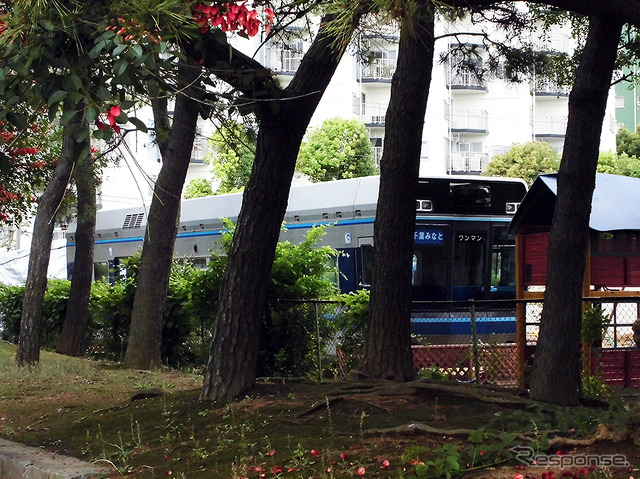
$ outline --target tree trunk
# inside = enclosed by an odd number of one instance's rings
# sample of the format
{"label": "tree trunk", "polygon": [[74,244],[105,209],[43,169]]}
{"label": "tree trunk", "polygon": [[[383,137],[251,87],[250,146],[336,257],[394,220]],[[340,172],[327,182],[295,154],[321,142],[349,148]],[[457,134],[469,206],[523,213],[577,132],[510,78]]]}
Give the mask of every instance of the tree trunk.
{"label": "tree trunk", "polygon": [[204,379],[201,399],[224,400],[239,396],[253,385],[255,380],[260,323],[266,306],[267,284],[288,200],[288,196],[300,145],[310,119],[337,66],[342,54],[333,43],[337,38],[350,38],[354,25],[346,26],[343,33],[333,36],[325,32],[325,18],[316,39],[305,56],[292,82],[281,94],[281,101],[275,94],[270,102],[261,102],[260,112],[261,120],[255,160],[249,182],[245,190],[242,205],[221,287],[220,297],[210,356]]}
{"label": "tree trunk", "polygon": [[[186,89],[176,97],[172,126],[165,143],[161,141],[160,149],[162,153],[163,163],[155,186],[146,229],[138,275],[128,342],[124,360],[124,367],[138,369],[149,369],[161,366],[162,330],[162,322],[167,293],[180,212],[181,195],[191,156],[198,114],[198,105],[192,93],[194,82],[198,79],[199,68],[189,65],[181,68],[182,73],[178,76]],[[157,128],[159,123],[165,125],[164,118],[166,114],[157,109],[157,103],[154,107],[154,115]]]}
{"label": "tree trunk", "polygon": [[422,11],[412,19],[403,20],[396,70],[392,79],[390,103],[386,116],[386,138],[381,166],[380,189],[374,229],[374,241],[375,255],[369,314],[368,335],[363,363],[360,367],[361,372],[370,376],[398,381],[411,380],[415,375],[411,345],[410,328],[411,306],[411,268],[414,243],[415,219],[415,204],[418,182],[422,133],[432,72],[434,48],[434,20],[432,7],[422,7]]}
{"label": "tree trunk", "polygon": [[39,198],[30,251],[29,264],[24,296],[20,327],[20,334],[17,352],[17,361],[18,367],[36,365],[39,360],[43,304],[47,283],[47,272],[49,263],[52,237],[55,224],[55,216],[62,201],[73,170],[75,158],[81,154],[82,144],[76,142],[75,137],[70,133],[80,122],[80,115],[76,115],[65,129],[60,157],[52,178],[44,192]]}
{"label": "tree trunk", "polygon": [[[96,193],[94,167],[90,151],[90,142],[87,135],[87,140],[82,143],[87,154],[84,158],[77,158],[74,175],[78,199],[77,214],[77,229],[75,235],[76,246],[74,260],[74,266],[64,325],[56,349],[57,353],[73,356],[84,356],[86,349],[86,337],[89,313],[89,305],[91,286],[93,274],[93,259],[95,235],[96,211]],[[88,126],[85,122],[81,127],[88,131]]]}
{"label": "tree trunk", "polygon": [[556,204],[549,242],[547,282],[539,336],[531,379],[531,397],[537,400],[559,404],[577,404],[579,399],[580,381],[580,366],[579,361],[582,308],[581,299],[588,241],[589,221],[599,150],[599,140],[622,26],[621,22],[591,16],[588,36],[572,91],[569,98],[569,115],[563,155],[558,175]]}

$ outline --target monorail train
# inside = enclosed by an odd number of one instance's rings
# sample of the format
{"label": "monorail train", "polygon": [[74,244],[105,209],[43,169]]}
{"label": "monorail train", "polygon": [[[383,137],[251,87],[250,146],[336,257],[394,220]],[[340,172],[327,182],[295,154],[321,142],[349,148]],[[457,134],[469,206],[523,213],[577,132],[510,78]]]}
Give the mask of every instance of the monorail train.
{"label": "monorail train", "polygon": [[[412,321],[414,333],[447,336],[468,336],[470,329],[468,306],[456,308],[454,303],[436,308],[432,302],[510,299],[515,298],[515,240],[508,232],[509,223],[526,191],[526,185],[522,180],[473,176],[447,176],[420,178],[416,208],[415,244],[412,281],[414,308]],[[338,261],[340,291],[347,292],[370,287],[373,257],[373,230],[380,178],[373,176],[292,187],[284,220],[285,226],[280,239],[298,242],[303,239],[308,229],[315,225],[330,225],[321,242],[343,252]],[[238,193],[183,200],[175,251],[175,258],[189,258],[194,265],[204,267],[212,251],[219,251],[221,234],[225,230],[221,218],[237,220],[243,195]],[[134,254],[142,247],[147,217],[145,206],[98,212],[94,255],[96,279],[113,279],[113,271],[120,261]],[[477,323],[477,334],[501,333],[514,334],[513,303],[503,311],[483,312]],[[68,270],[72,273],[75,245],[73,223],[67,233]]]}

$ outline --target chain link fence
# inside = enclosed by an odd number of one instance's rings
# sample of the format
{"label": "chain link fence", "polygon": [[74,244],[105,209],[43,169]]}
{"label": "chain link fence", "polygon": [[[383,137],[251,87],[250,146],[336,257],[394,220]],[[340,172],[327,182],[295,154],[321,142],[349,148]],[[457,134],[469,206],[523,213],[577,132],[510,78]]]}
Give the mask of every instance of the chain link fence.
{"label": "chain link fence", "polygon": [[[417,302],[413,304],[412,323],[412,348],[416,369],[422,376],[488,383],[504,386],[517,386],[520,368],[516,340],[516,303],[524,303],[526,314],[526,356],[531,359],[538,338],[542,305],[541,301],[503,300],[496,301],[434,302]],[[305,317],[305,323],[314,325],[307,346],[307,362],[310,375],[320,378],[342,378],[361,363],[366,336],[366,314],[352,315],[345,304],[334,301],[281,301],[282,305]],[[634,341],[632,326],[640,315],[640,298],[585,298],[585,311],[596,308],[596,329],[600,332],[590,346],[590,362],[593,373],[601,375],[612,383],[635,383],[634,375],[640,376],[640,354]],[[620,355],[614,357],[610,352],[623,350],[638,351],[638,359],[633,354],[624,358],[625,363],[620,366]],[[615,379],[617,373],[610,372],[622,367],[631,378],[625,381]]]}

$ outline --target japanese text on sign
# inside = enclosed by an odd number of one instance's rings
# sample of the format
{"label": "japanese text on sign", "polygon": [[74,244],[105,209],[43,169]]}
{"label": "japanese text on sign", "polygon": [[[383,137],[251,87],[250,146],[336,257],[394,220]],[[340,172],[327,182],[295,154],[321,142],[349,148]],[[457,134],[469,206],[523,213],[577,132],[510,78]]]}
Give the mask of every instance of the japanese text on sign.
{"label": "japanese text on sign", "polygon": [[460,242],[475,243],[479,243],[484,242],[485,238],[485,235],[481,233],[459,233],[457,236],[457,241]]}
{"label": "japanese text on sign", "polygon": [[443,244],[445,240],[445,235],[444,230],[438,229],[421,229],[415,231],[414,236],[414,243],[419,244]]}

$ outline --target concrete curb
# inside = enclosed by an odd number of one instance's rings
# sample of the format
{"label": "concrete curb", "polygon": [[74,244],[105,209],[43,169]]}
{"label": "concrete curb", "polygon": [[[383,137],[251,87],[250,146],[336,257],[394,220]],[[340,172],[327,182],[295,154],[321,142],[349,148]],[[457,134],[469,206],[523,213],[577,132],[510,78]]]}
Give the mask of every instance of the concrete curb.
{"label": "concrete curb", "polygon": [[113,469],[82,461],[76,458],[49,452],[39,448],[26,446],[18,443],[0,439],[0,479],[92,479],[102,477],[112,473]]}

